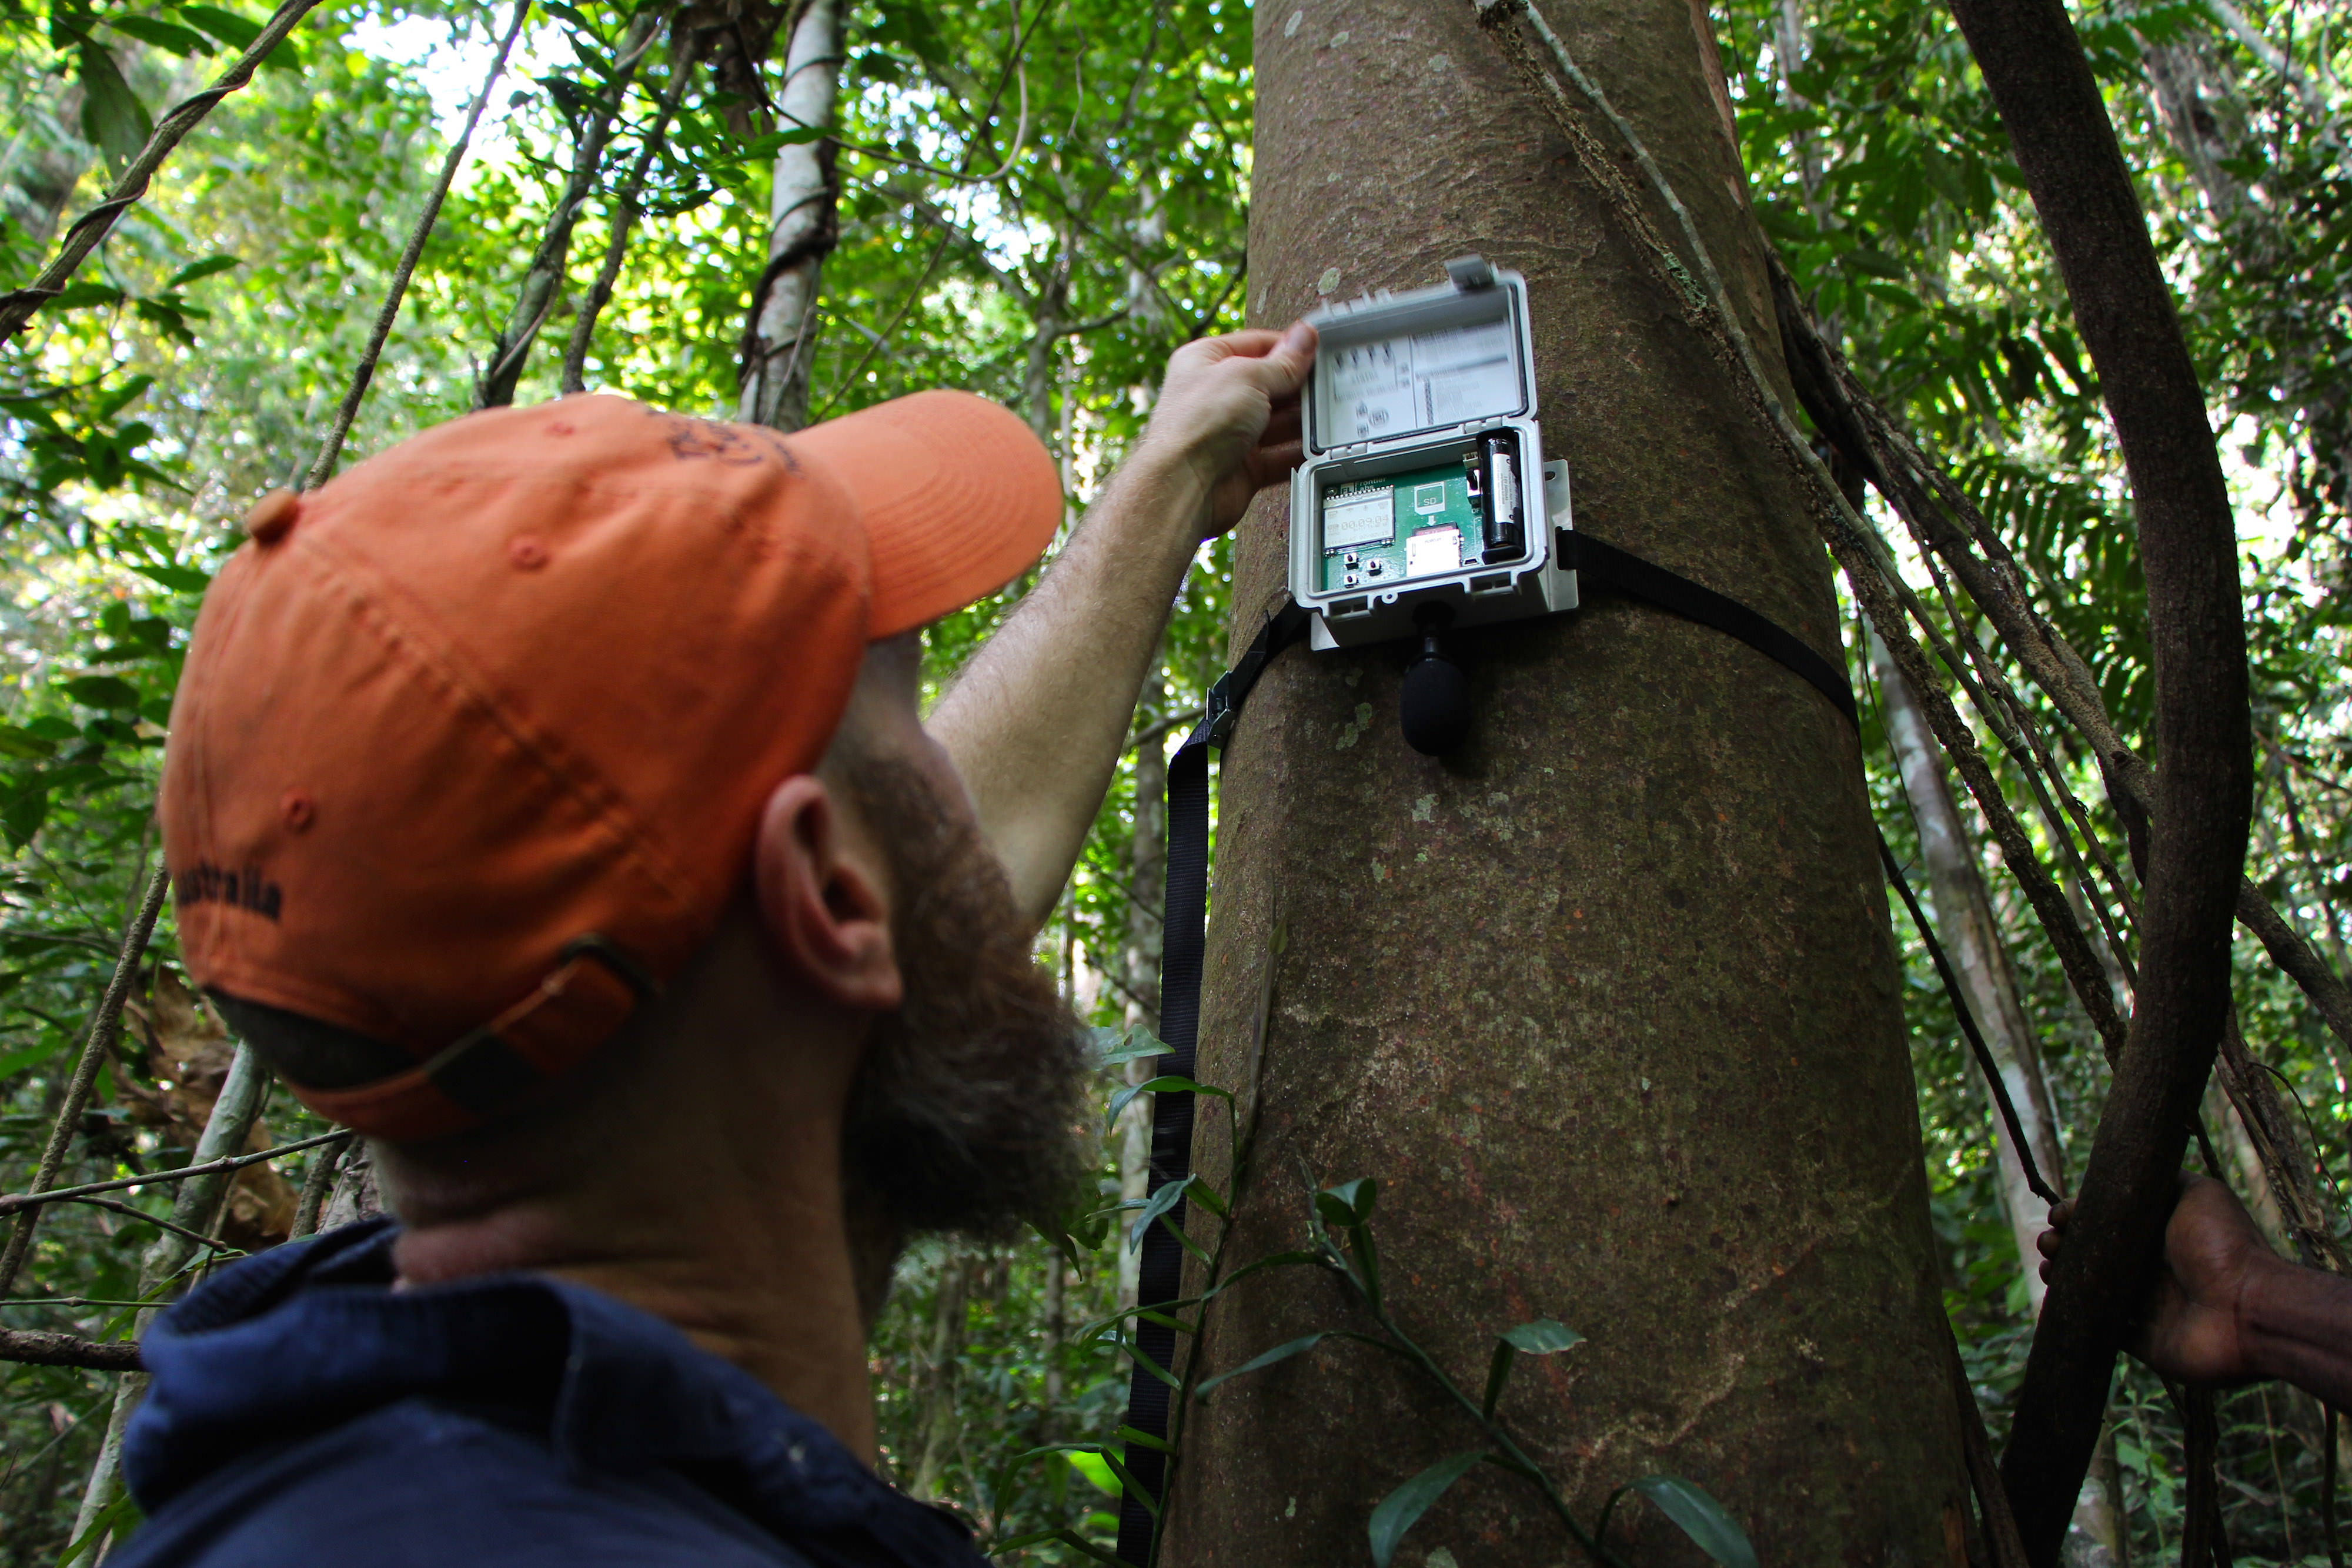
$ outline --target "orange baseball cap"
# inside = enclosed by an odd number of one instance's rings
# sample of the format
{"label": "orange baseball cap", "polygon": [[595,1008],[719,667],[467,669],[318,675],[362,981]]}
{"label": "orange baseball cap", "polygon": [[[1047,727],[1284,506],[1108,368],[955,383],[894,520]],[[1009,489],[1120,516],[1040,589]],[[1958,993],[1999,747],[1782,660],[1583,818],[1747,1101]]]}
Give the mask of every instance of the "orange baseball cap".
{"label": "orange baseball cap", "polygon": [[1064,514],[1056,465],[1022,420],[977,396],[933,391],[792,434],[688,418],[603,394],[477,413],[421,434],[307,495],[266,497],[202,606],[172,716],[159,806],[184,958],[196,983],[226,998],[295,1013],[393,1048],[412,1064],[371,1082],[294,1089],[313,1110],[368,1134],[407,1141],[446,1135],[492,1116],[583,1060],[705,942],[745,876],[761,807],[778,781],[817,763],[840,721],[867,643],[919,627],[995,591],[1038,559]]}

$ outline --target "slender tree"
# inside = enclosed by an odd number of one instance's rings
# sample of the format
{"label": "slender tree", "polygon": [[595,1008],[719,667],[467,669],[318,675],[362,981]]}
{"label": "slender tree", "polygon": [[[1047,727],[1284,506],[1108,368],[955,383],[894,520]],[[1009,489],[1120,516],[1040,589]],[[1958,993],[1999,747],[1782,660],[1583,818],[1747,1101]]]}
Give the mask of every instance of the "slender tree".
{"label": "slender tree", "polygon": [[843,58],[839,0],[809,0],[792,30],[780,106],[781,131],[793,140],[778,151],[773,169],[767,264],[755,284],[743,350],[739,418],[790,432],[806,423],[824,261],[838,242],[836,143],[831,135]]}
{"label": "slender tree", "polygon": [[[1393,718],[1407,646],[1285,655],[1260,684],[1225,754],[1201,1066],[1255,1104],[1255,1159],[1236,1183],[1234,1262],[1301,1244],[1306,1182],[1377,1177],[1391,1311],[1474,1385],[1497,1331],[1550,1315],[1590,1336],[1514,1386],[1501,1408],[1589,1521],[1612,1486],[1662,1469],[1696,1479],[1746,1525],[1764,1562],[1944,1561],[1969,1517],[1889,932],[1854,734],[1804,682],[1719,633],[1597,596],[1577,614],[1459,637],[1477,714],[1467,747],[1441,763],[1406,749]],[[1578,526],[1743,600],[1819,650],[1837,647],[1837,608],[1801,483],[1674,308],[1469,4],[1395,0],[1337,10],[1286,2],[1257,10],[1258,114],[1250,251],[1252,320],[1275,327],[1327,297],[1430,283],[1446,257],[1475,250],[1528,276],[1546,448],[1572,469]],[[1361,1553],[1366,1514],[1398,1482],[1476,1437],[1407,1373],[1335,1343],[1234,1384],[1186,1417],[1162,1562],[1347,1561]],[[1768,363],[1778,366],[1771,298],[1706,14],[1676,0],[1600,0],[1549,17],[1638,129],[1694,214]],[[1483,1563],[1557,1563],[1570,1549],[1559,1525],[1493,1471],[1454,1490],[1418,1529]],[[1329,1290],[1276,1272],[1218,1301],[1194,1354],[1214,1373],[1307,1331],[1348,1323]],[[1277,497],[1254,511],[1235,549],[1236,643],[1283,584],[1286,508]],[[1261,1082],[1243,1082],[1265,964],[1276,963]],[[1229,1180],[1220,1120],[1203,1115],[1200,1168]]]}
{"label": "slender tree", "polygon": [[[1890,741],[1928,873],[1934,915],[1972,1011],[2003,1080],[2039,1173],[2052,1188],[2065,1191],[2065,1164],[2038,1043],[1994,912],[1972,831],[1961,812],[1945,761],[1916,697],[1878,639],[1872,637],[1871,662]],[[2113,1433],[2105,1432],[2076,1503],[2073,1528],[2075,1568],[2107,1568],[2129,1560]],[[1990,1117],[2000,1177],[1999,1195],[2015,1246],[2031,1313],[2037,1316],[2047,1291],[2039,1269],[2038,1236],[2047,1227],[2047,1207],[2035,1196],[2003,1119]]]}

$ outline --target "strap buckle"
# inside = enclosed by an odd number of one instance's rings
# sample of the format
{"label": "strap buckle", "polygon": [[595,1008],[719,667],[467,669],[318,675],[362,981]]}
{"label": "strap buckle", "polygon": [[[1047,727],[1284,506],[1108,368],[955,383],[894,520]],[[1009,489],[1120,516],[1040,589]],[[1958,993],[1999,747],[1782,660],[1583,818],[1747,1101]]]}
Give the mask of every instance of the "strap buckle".
{"label": "strap buckle", "polygon": [[1208,693],[1204,702],[1202,725],[1206,734],[1207,745],[1223,749],[1238,719],[1238,707],[1232,700],[1233,671],[1229,670],[1219,677]]}

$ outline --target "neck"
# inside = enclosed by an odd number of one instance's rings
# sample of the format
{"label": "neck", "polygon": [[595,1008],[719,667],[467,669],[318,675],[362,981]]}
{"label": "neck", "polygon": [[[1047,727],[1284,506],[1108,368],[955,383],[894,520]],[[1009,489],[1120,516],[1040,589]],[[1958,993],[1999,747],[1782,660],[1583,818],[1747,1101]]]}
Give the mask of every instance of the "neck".
{"label": "neck", "polygon": [[673,1324],[701,1348],[737,1364],[872,1464],[876,1427],[842,1192],[841,1125],[865,1020],[824,1009],[776,981],[753,926],[731,921],[665,999],[584,1063],[558,1103],[520,1122],[425,1149],[381,1149],[387,1195],[405,1227],[395,1255],[402,1283],[419,1286],[497,1270],[535,1270],[591,1287]]}
{"label": "neck", "polygon": [[407,1180],[400,1183],[403,1212],[417,1216],[400,1238],[395,1255],[402,1287],[426,1285],[495,1271],[534,1270],[593,1288],[676,1326],[700,1348],[745,1369],[793,1407],[822,1423],[866,1464],[875,1459],[876,1433],[864,1339],[843,1217],[836,1136],[827,1124],[771,1129],[782,1158],[772,1155],[761,1184],[666,1181],[641,1165],[631,1173],[673,1189],[669,1201],[644,1190],[626,1195],[587,1187],[533,1194],[474,1215],[438,1217]]}

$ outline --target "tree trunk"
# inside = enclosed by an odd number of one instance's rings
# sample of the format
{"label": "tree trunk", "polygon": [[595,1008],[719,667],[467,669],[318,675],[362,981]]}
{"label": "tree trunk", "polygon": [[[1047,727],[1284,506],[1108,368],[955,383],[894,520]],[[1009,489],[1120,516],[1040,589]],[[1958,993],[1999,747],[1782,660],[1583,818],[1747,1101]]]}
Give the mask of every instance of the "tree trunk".
{"label": "tree trunk", "polygon": [[[743,352],[739,419],[781,430],[798,430],[807,420],[822,265],[837,242],[837,143],[829,136],[781,148],[773,166],[769,260],[754,289]],[[833,126],[840,74],[842,46],[839,0],[812,0],[793,30],[787,54],[787,78],[781,99],[782,129]]]}
{"label": "tree trunk", "polygon": [[[1956,801],[1938,747],[1912,691],[1874,635],[1871,654],[1890,737],[1918,831],[1939,936],[1960,975],[1966,998],[2003,1079],[2037,1166],[2049,1186],[2063,1194],[2065,1173],[2037,1043],[2024,1012],[1969,834]],[[2032,1191],[2004,1122],[1991,1118],[2000,1172],[2000,1196],[2022,1262],[2032,1312],[2038,1314],[2045,1289],[2039,1277],[2036,1240],[2047,1225],[2046,1207]]]}
{"label": "tree trunk", "polygon": [[[2037,1166],[2048,1186],[2063,1194],[2066,1187],[2064,1161],[2040,1052],[2002,941],[1972,834],[1958,807],[1940,749],[1910,687],[1874,634],[1870,652],[1890,738],[1918,831],[1939,936],[1958,971],[1966,996],[2010,1095]],[[2105,1433],[2078,1500],[2067,1550],[2074,1568],[2118,1568],[2129,1559],[2112,1430]],[[2031,1314],[2038,1316],[2047,1289],[2040,1275],[2039,1235],[2047,1226],[2047,1207],[2032,1193],[2004,1121],[1992,1115],[2002,1208],[2015,1242]]]}
{"label": "tree trunk", "polygon": [[920,1445],[913,1475],[906,1490],[918,1501],[934,1500],[957,1435],[956,1404],[957,1363],[965,1336],[971,1279],[982,1260],[951,1249],[943,1257],[938,1271],[931,1338],[923,1370]]}
{"label": "tree trunk", "polygon": [[[1722,1500],[1769,1563],[1952,1563],[1969,1510],[1892,943],[1855,736],[1802,680],[1717,632],[1612,598],[1573,615],[1458,636],[1477,715],[1466,747],[1441,763],[1407,750],[1394,719],[1406,645],[1283,656],[1261,681],[1226,753],[1200,1060],[1208,1082],[1240,1084],[1274,924],[1286,924],[1265,1044],[1254,1176],[1241,1184],[1229,1265],[1302,1244],[1307,1182],[1379,1177],[1381,1248],[1394,1312],[1474,1391],[1497,1331],[1550,1315],[1591,1336],[1570,1354],[1522,1363],[1501,1410],[1589,1523],[1612,1487],[1660,1470],[1686,1476]],[[1828,566],[1790,471],[1636,258],[1558,133],[1462,0],[1374,0],[1339,13],[1282,3],[1257,11],[1258,120],[1250,241],[1252,322],[1276,327],[1328,294],[1425,286],[1471,249],[1528,276],[1546,450],[1573,470],[1579,526],[1738,598],[1822,651],[1840,646]],[[1465,1418],[1394,1365],[1334,1343],[1235,1383],[1186,1416],[1163,1563],[1343,1563],[1362,1558],[1368,1513],[1394,1486],[1475,1439]],[[1771,302],[1705,11],[1680,0],[1552,1],[1550,17],[1637,126],[1694,212],[1768,364],[1780,364]],[[1521,1483],[1489,1467],[1462,1482],[1415,1527],[1416,1546],[1485,1563],[1559,1564],[1574,1550]],[[1328,1288],[1286,1271],[1258,1277],[1213,1304],[1197,1353],[1211,1374],[1303,1333],[1348,1321]],[[1276,498],[1255,509],[1235,549],[1236,650],[1283,581],[1286,507]],[[1646,1505],[1618,1511],[1643,1562],[1700,1561]],[[1203,1114],[1199,1168],[1222,1189],[1232,1164],[1220,1116]]]}
{"label": "tree trunk", "polygon": [[[1132,831],[1127,874],[1133,899],[1129,916],[1129,936],[1121,956],[1127,1025],[1158,1033],[1159,1011],[1149,1000],[1159,996],[1163,916],[1157,897],[1165,877],[1167,828],[1165,804],[1167,773],[1163,737],[1144,741],[1136,753]],[[1148,1196],[1152,1096],[1138,1096],[1122,1114],[1118,1140],[1121,1201],[1133,1202]],[[1140,1260],[1135,1250],[1122,1243],[1118,1249],[1118,1306],[1135,1305]],[[1167,703],[1162,673],[1157,658],[1139,698],[1138,716],[1154,720]],[[1160,1060],[1145,1058],[1127,1063],[1127,1079],[1130,1084],[1147,1082],[1165,1067]]]}

